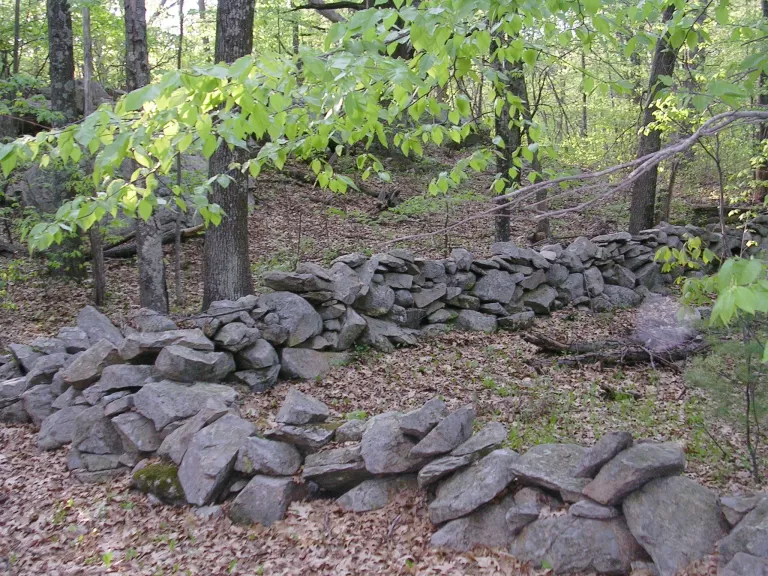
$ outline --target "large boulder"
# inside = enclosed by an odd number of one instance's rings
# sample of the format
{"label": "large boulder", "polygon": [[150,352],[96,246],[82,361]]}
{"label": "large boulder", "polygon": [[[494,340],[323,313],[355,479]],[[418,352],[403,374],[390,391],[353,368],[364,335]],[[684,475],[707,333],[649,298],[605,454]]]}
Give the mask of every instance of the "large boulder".
{"label": "large boulder", "polygon": [[489,504],[464,517],[449,521],[432,535],[430,542],[432,546],[442,547],[464,552],[479,546],[502,548],[508,547],[514,538],[514,534],[506,520],[506,516],[509,509],[514,506],[514,500],[512,496],[507,496],[499,504]]}
{"label": "large boulder", "polygon": [[123,440],[123,445],[126,450],[133,453],[150,453],[156,451],[161,444],[161,439],[151,420],[136,412],[125,412],[112,418],[112,422],[120,434]]}
{"label": "large boulder", "polygon": [[307,455],[304,465],[302,476],[305,480],[314,481],[322,491],[337,492],[351,488],[372,475],[365,468],[360,445],[348,446]]}
{"label": "large boulder", "polygon": [[104,338],[117,347],[121,345],[123,340],[123,336],[119,329],[113,325],[107,317],[92,306],[86,306],[78,313],[77,320],[77,327],[86,332],[91,347]]}
{"label": "large boulder", "polygon": [[329,413],[328,407],[325,404],[309,395],[303,393],[296,388],[290,388],[276,417],[276,422],[284,424],[295,425],[300,425],[323,422],[328,419]]}
{"label": "large boulder", "polygon": [[589,267],[584,272],[584,282],[587,292],[590,297],[594,298],[603,293],[605,287],[603,277],[601,271],[596,267]]}
{"label": "large boulder", "polygon": [[643,296],[631,289],[621,286],[607,285],[604,289],[604,294],[613,306],[620,308],[627,308],[639,306],[643,300]]}
{"label": "large boulder", "polygon": [[54,410],[52,404],[55,399],[49,385],[41,384],[28,389],[21,395],[22,405],[35,426],[40,426],[43,420],[49,416]]}
{"label": "large boulder", "polygon": [[597,520],[578,517],[569,514],[543,517],[526,526],[513,542],[510,548],[510,553],[522,562],[530,562],[539,567],[545,563],[556,574],[574,573],[627,574],[631,571],[631,563],[644,557],[644,551],[629,531],[623,519]]}
{"label": "large boulder", "polygon": [[465,470],[457,473],[439,485],[436,498],[429,506],[429,514],[431,522],[438,524],[467,515],[493,499],[506,488],[515,477],[512,464],[519,457],[515,452],[504,449],[500,449],[493,452]]}
{"label": "large boulder", "polygon": [[87,350],[76,357],[61,373],[63,381],[68,385],[79,390],[83,390],[98,380],[106,366],[123,363],[117,348],[110,340],[102,339],[95,343]]}
{"label": "large boulder", "polygon": [[75,423],[77,416],[89,407],[81,405],[74,405],[66,407],[51,414],[42,422],[38,436],[38,447],[42,450],[52,450],[69,443],[72,442],[75,430]]}
{"label": "large boulder", "polygon": [[155,363],[155,370],[164,377],[173,380],[183,382],[205,381],[212,382],[221,381],[231,372],[235,371],[235,363],[231,354],[224,352],[206,352],[195,350],[182,346],[173,345],[164,348],[159,354]]}
{"label": "large boulder", "polygon": [[508,272],[500,270],[491,269],[487,271],[485,275],[478,280],[473,289],[473,294],[478,297],[481,301],[492,302],[498,302],[502,304],[508,304],[513,298],[517,283],[522,277],[518,275],[514,276]]}
{"label": "large boulder", "polygon": [[62,327],[57,334],[57,338],[62,341],[65,347],[65,351],[70,354],[74,354],[85,351],[90,345],[89,339],[87,333],[79,327]]}
{"label": "large boulder", "polygon": [[120,348],[120,354],[125,361],[136,363],[152,363],[164,347],[174,345],[202,351],[214,351],[214,343],[206,337],[202,330],[196,329],[171,330],[156,332],[138,332],[130,334],[125,338]]}
{"label": "large boulder", "polygon": [[652,558],[661,576],[673,576],[687,567],[690,563],[714,552],[716,542],[728,534],[728,525],[718,505],[717,496],[710,490],[687,478],[676,476],[653,480],[627,497],[623,504],[623,511],[630,531]]}
{"label": "large boulder", "polygon": [[302,457],[295,447],[287,443],[270,440],[253,436],[246,439],[239,450],[234,470],[250,476],[260,474],[275,476],[290,476],[296,473],[302,465]]}
{"label": "large boulder", "polygon": [[271,344],[266,339],[258,339],[257,341],[241,350],[235,355],[235,359],[238,370],[258,370],[278,365],[279,361],[277,353]]}
{"label": "large boulder", "polygon": [[248,437],[254,434],[256,429],[253,424],[232,414],[226,414],[195,434],[183,458],[178,474],[187,502],[200,506],[211,503],[225,487],[227,479],[233,468],[240,448]]}
{"label": "large boulder", "polygon": [[44,356],[44,354],[27,345],[23,344],[11,343],[8,348],[16,364],[21,368],[22,372],[26,374],[32,370],[37,360]]}
{"label": "large boulder", "polygon": [[441,421],[417,444],[412,449],[410,455],[416,458],[429,458],[445,454],[452,451],[471,437],[475,418],[475,412],[473,406],[469,405],[461,408],[450,414]]}
{"label": "large boulder", "polygon": [[363,290],[368,288],[368,285],[363,282],[354,269],[344,262],[335,262],[331,267],[330,272],[333,288],[333,297],[340,302],[351,306]]}
{"label": "large boulder", "polygon": [[401,429],[401,415],[389,412],[373,417],[363,435],[361,445],[361,453],[367,470],[373,474],[396,474],[417,471],[424,463],[424,459],[411,456],[415,442],[403,433]]}
{"label": "large boulder", "polygon": [[373,284],[365,294],[357,299],[354,304],[356,309],[369,316],[378,317],[386,314],[393,308],[395,297],[394,291],[388,286],[381,284],[382,285]]}
{"label": "large boulder", "polygon": [[307,483],[297,483],[294,479],[263,476],[254,476],[233,501],[229,511],[229,518],[236,523],[257,523],[265,526],[269,526],[284,518],[289,505],[293,502],[303,500],[311,494]]}
{"label": "large boulder", "polygon": [[413,475],[395,477],[368,479],[359,484],[337,499],[337,503],[343,510],[355,512],[366,512],[382,508],[390,502],[394,495],[403,490],[416,488]]}
{"label": "large boulder", "polygon": [[617,505],[630,494],[655,478],[679,474],[685,470],[685,457],[682,447],[676,443],[669,442],[660,444],[650,443],[637,444],[621,452],[606,464],[602,468],[595,478],[583,490],[584,495],[604,505]]}
{"label": "large boulder", "polygon": [[105,416],[103,406],[94,406],[78,414],[75,419],[74,430],[72,438],[72,447],[81,452],[96,454],[119,454],[123,452],[123,443],[119,432],[110,419]]}
{"label": "large boulder", "polygon": [[279,324],[289,332],[285,345],[291,347],[296,346],[321,333],[323,329],[322,318],[306,300],[289,292],[275,292],[258,297],[258,307],[274,312],[279,318]]}
{"label": "large boulder", "polygon": [[548,314],[552,307],[557,296],[557,290],[548,284],[543,284],[530,292],[526,293],[523,297],[523,303],[537,314]]}
{"label": "large boulder", "polygon": [[54,375],[62,368],[68,365],[72,360],[72,355],[65,353],[55,353],[41,357],[34,364],[32,368],[27,375],[27,384],[31,387],[41,385],[49,385],[52,381]]}
{"label": "large boulder", "polygon": [[227,411],[227,398],[223,395],[224,390],[220,391],[209,386],[195,385],[191,386],[169,381],[161,381],[147,384],[140,389],[134,396],[134,405],[136,410],[143,415],[152,420],[157,430],[161,431],[169,424],[192,417],[205,407]]}
{"label": "large boulder", "polygon": [[718,543],[719,559],[720,567],[724,566],[733,560],[737,554],[742,553],[750,554],[768,560],[768,495],[764,495],[762,499],[751,512],[746,515],[733,529],[730,534],[725,537]]}
{"label": "large boulder", "polygon": [[222,406],[218,408],[212,408],[206,407],[202,409],[165,437],[157,450],[158,456],[172,460],[176,465],[180,465],[192,439],[196,433],[227,413],[227,409]]}
{"label": "large boulder", "polygon": [[588,480],[574,477],[575,467],[584,455],[585,451],[583,447],[573,444],[540,444],[532,447],[510,465],[513,473],[525,484],[538,486],[551,490],[559,491],[564,499],[571,501],[577,500]]}

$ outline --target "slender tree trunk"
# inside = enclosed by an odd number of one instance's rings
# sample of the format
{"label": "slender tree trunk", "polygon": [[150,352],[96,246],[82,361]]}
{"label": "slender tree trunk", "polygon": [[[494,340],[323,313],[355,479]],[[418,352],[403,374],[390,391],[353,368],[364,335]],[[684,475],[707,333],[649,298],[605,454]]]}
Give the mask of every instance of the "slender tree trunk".
{"label": "slender tree trunk", "polygon": [[[158,214],[154,213],[146,222],[139,216],[136,221],[136,242],[139,273],[140,306],[161,312],[168,312],[168,298],[162,244],[162,233]],[[132,91],[148,84],[150,79],[146,24],[145,0],[125,0],[124,5],[125,10],[126,86],[127,90]]]}
{"label": "slender tree trunk", "polygon": [[[106,295],[106,286],[105,265],[103,249],[103,243],[100,226],[97,221],[89,230],[89,234],[91,249],[91,270],[93,286],[92,299],[97,306],[104,304]],[[83,68],[84,115],[87,116],[93,112],[95,108],[91,91],[91,85],[93,74],[93,65],[90,8],[82,7],[83,52],[84,57]]]}
{"label": "slender tree trunk", "polygon": [[588,98],[586,90],[584,86],[584,81],[586,78],[586,67],[585,52],[582,47],[581,56],[582,80],[582,94],[581,117],[581,127],[580,134],[583,138],[587,137],[588,130],[588,126],[587,122],[588,118],[587,111],[587,106]]}
{"label": "slender tree trunk", "polygon": [[51,107],[63,117],[53,123],[58,126],[65,125],[75,120],[77,116],[77,109],[75,93],[73,43],[72,22],[68,0],[47,0],[47,13],[49,44],[49,66],[51,85]]}
{"label": "slender tree trunk", "polygon": [[[183,306],[184,302],[184,295],[182,283],[182,252],[181,229],[181,212],[179,207],[177,207],[175,222],[174,251],[174,275],[176,302],[177,306]],[[181,69],[182,65],[184,30],[184,0],[179,0],[179,41],[177,55],[177,69]],[[182,180],[182,160],[180,152],[176,157],[176,185],[181,192]]]}
{"label": "slender tree trunk", "polygon": [[[754,192],[753,199],[754,203],[762,203],[768,193],[768,161],[762,161],[755,169],[755,178],[757,185]],[[760,106],[768,107],[768,75],[763,71],[760,76],[758,102]],[[763,144],[768,138],[768,122],[764,122],[759,125],[757,132],[757,138],[758,154],[763,155]],[[763,20],[768,20],[768,0],[762,0],[761,4]]]}
{"label": "slender tree trunk", "polygon": [[13,73],[18,74],[20,66],[20,22],[21,0],[15,0],[14,15],[14,29],[13,52]]}
{"label": "slender tree trunk", "polygon": [[[207,307],[213,301],[225,299],[235,299],[253,292],[250,266],[248,240],[248,222],[247,175],[237,168],[229,169],[232,162],[241,164],[248,160],[248,151],[240,148],[231,149],[223,140],[210,159],[209,176],[224,173],[230,177],[229,185],[225,188],[216,183],[212,187],[211,200],[222,208],[225,214],[220,225],[210,228],[206,233],[204,249],[204,291],[203,308]],[[217,27],[215,49],[215,61],[230,63],[241,57],[251,53],[253,45],[254,0],[220,0],[217,12]]]}
{"label": "slender tree trunk", "polygon": [[[657,109],[655,102],[662,87],[660,76],[669,76],[673,74],[678,51],[669,44],[669,34],[665,32],[657,42],[650,74],[648,94],[643,117],[643,130],[639,138],[637,158],[659,151],[661,147],[661,133],[657,130],[644,130],[647,126],[655,121],[655,113]],[[655,166],[637,180],[632,189],[629,231],[635,233],[653,226],[654,220],[656,193],[658,174],[657,166]],[[674,5],[670,5],[663,14],[663,22],[667,23],[673,17],[675,9]]]}

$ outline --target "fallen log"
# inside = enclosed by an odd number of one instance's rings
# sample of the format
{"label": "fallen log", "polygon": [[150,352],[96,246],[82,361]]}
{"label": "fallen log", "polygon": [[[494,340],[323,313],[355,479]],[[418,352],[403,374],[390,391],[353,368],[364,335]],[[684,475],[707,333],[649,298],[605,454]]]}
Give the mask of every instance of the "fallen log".
{"label": "fallen log", "polygon": [[[137,251],[135,240],[130,242],[124,242],[111,248],[104,250],[104,256],[110,258],[129,258],[136,255]],[[205,225],[201,224],[200,225],[181,230],[181,235],[182,241],[197,236],[203,229]],[[162,244],[166,244],[173,243],[175,239],[175,231],[171,229],[163,232]],[[136,235],[131,235],[131,239],[135,236]]]}

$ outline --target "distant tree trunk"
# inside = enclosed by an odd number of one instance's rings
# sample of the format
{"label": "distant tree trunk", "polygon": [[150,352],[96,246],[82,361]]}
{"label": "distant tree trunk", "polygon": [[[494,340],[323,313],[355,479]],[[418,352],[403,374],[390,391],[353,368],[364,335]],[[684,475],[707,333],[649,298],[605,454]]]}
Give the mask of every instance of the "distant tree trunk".
{"label": "distant tree trunk", "polygon": [[[632,189],[629,231],[635,233],[653,226],[654,218],[658,171],[656,165],[637,179]],[[669,35],[666,31],[659,39],[656,46],[649,79],[649,88],[643,116],[643,128],[655,121],[655,113],[657,109],[655,103],[662,86],[660,76],[669,76],[673,74],[678,51],[669,44]],[[651,130],[646,134],[644,129],[639,138],[637,158],[659,151],[661,147],[661,133],[657,130]],[[663,22],[667,23],[674,16],[675,5],[670,5],[663,14]]]}
{"label": "distant tree trunk", "polygon": [[[185,300],[182,283],[182,250],[181,227],[181,211],[177,205],[175,221],[174,250],[174,277],[176,301],[177,306],[183,306]],[[179,41],[177,53],[177,69],[181,69],[182,65],[184,30],[184,0],[179,0]],[[180,153],[176,155],[176,183],[179,190],[181,190],[182,180],[182,159]]]}
{"label": "distant tree trunk", "polygon": [[[768,193],[768,162],[763,160],[755,169],[755,178],[757,185],[754,192],[753,199],[754,203],[762,203]],[[768,75],[763,71],[760,76],[758,102],[760,106],[768,107]],[[759,125],[757,132],[757,139],[758,153],[762,155],[762,151],[763,144],[768,138],[768,122],[764,122]],[[763,20],[768,20],[768,0],[762,0],[761,4]]]}
{"label": "distant tree trunk", "polygon": [[13,51],[13,73],[18,74],[20,66],[20,22],[21,0],[15,0],[14,15],[14,28]]}
{"label": "distant tree trunk", "polygon": [[[235,299],[253,292],[250,266],[248,240],[248,222],[247,175],[237,168],[229,170],[230,164],[247,162],[249,152],[240,148],[231,149],[223,140],[210,159],[209,176],[225,173],[231,178],[226,189],[215,182],[212,187],[211,200],[222,208],[225,214],[220,224],[211,228],[206,232],[204,250],[204,289],[203,308],[207,307],[213,301],[225,299]],[[217,24],[215,50],[215,62],[231,62],[252,52],[253,45],[254,0],[220,0],[217,12]]]}
{"label": "distant tree trunk", "polygon": [[[140,306],[164,313],[168,311],[168,298],[162,244],[162,231],[160,225],[159,216],[156,212],[146,222],[139,216],[136,221],[136,242],[139,273]],[[125,5],[126,87],[129,92],[148,84],[150,80],[146,24],[145,0],[125,0]]]}
{"label": "distant tree trunk", "polygon": [[585,52],[582,47],[581,54],[582,82],[582,94],[581,117],[581,127],[580,134],[583,138],[587,137],[588,130],[588,126],[587,122],[588,118],[587,111],[587,106],[588,98],[586,90],[583,83],[586,78],[586,67]]}
{"label": "distant tree trunk", "polygon": [[49,45],[49,66],[51,86],[51,105],[53,110],[63,116],[53,124],[59,126],[65,125],[75,120],[77,116],[77,109],[75,93],[73,44],[72,21],[68,0],[47,0],[47,14]]}
{"label": "distant tree trunk", "polygon": [[[91,270],[93,285],[92,301],[97,305],[104,305],[106,294],[106,285],[105,266],[102,237],[100,227],[97,221],[90,229],[89,234],[91,249]],[[90,11],[89,7],[82,7],[83,49],[83,81],[84,103],[84,115],[87,116],[93,112],[95,108],[91,91],[91,85],[93,74],[93,63],[91,29]]]}

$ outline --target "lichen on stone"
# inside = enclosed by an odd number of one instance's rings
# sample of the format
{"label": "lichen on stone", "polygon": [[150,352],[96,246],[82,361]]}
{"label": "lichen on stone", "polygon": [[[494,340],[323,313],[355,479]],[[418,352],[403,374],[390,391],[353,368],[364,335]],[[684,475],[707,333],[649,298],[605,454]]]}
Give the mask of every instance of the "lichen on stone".
{"label": "lichen on stone", "polygon": [[184,492],[178,477],[178,468],[175,464],[159,463],[154,463],[146,466],[135,472],[132,477],[132,483],[133,487],[142,492],[154,495],[161,500],[165,502],[175,504],[184,502]]}

